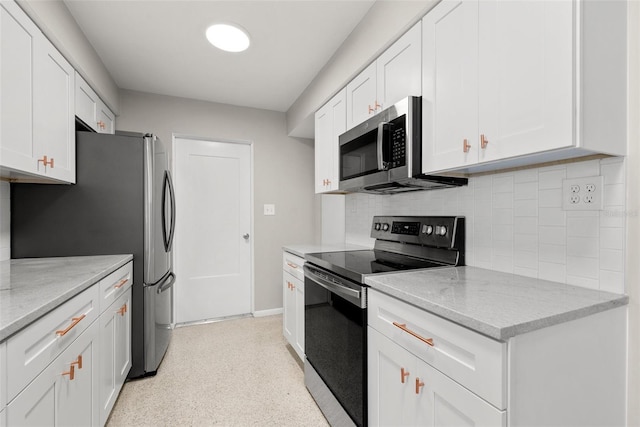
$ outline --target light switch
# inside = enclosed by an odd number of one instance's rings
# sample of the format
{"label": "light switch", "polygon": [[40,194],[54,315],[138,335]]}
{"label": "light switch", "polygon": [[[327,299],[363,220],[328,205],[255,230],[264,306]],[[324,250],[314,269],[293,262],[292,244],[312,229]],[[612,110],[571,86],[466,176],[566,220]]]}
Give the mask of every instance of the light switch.
{"label": "light switch", "polygon": [[275,205],[273,204],[265,204],[264,207],[264,215],[275,215]]}

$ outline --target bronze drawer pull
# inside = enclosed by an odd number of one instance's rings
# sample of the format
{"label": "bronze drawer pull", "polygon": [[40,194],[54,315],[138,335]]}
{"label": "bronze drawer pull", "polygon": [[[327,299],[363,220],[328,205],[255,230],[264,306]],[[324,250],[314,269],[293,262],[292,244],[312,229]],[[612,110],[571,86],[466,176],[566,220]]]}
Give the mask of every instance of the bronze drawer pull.
{"label": "bronze drawer pull", "polygon": [[55,334],[59,336],[63,336],[67,333],[73,328],[82,320],[87,316],[84,314],[79,317],[76,317],[72,318],[72,322],[66,329],[62,330],[57,330]]}
{"label": "bronze drawer pull", "polygon": [[393,322],[393,325],[397,327],[415,337],[432,347],[434,347],[433,339],[431,338],[425,338],[416,333],[416,332],[412,331],[406,327],[406,324],[401,324],[397,322]]}

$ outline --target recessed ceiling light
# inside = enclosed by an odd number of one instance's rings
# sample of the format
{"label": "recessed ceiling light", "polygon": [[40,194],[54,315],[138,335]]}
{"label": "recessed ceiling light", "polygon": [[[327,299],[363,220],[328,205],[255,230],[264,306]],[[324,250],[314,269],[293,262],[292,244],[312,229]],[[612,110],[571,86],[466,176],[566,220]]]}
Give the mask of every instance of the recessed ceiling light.
{"label": "recessed ceiling light", "polygon": [[222,50],[230,52],[240,52],[246,50],[250,44],[250,40],[248,34],[243,30],[234,25],[226,24],[216,24],[209,27],[206,32],[206,36],[209,42],[216,47]]}

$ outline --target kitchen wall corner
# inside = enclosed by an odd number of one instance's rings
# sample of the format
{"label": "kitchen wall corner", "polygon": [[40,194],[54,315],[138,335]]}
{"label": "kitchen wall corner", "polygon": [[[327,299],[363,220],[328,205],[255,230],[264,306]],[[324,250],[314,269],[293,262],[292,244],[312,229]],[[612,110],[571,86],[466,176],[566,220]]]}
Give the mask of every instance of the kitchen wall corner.
{"label": "kitchen wall corner", "polygon": [[[606,158],[481,176],[470,178],[468,186],[443,190],[415,192],[388,196],[361,194],[349,194],[346,201],[346,242],[371,246],[373,242],[369,235],[373,215],[462,215],[466,217],[467,265],[619,293],[625,292],[625,246],[626,186],[624,158]],[[604,175],[604,209],[600,211],[566,211],[562,209],[562,179],[586,176]]]}
{"label": "kitchen wall corner", "polygon": [[6,182],[0,182],[0,261],[2,261],[10,259],[10,246],[11,242],[10,233],[10,184]]}

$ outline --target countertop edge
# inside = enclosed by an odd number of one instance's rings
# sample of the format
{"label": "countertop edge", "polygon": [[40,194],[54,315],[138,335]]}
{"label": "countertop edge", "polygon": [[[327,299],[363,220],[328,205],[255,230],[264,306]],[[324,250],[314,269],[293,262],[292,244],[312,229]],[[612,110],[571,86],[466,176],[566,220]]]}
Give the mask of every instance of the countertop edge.
{"label": "countertop edge", "polygon": [[384,284],[374,282],[367,284],[373,289],[398,299],[417,308],[430,312],[438,316],[496,340],[505,342],[514,337],[520,335],[547,327],[575,320],[604,311],[627,305],[630,298],[626,295],[621,295],[617,298],[564,312],[559,314],[545,317],[501,328],[484,322],[423,299],[419,299],[419,304],[416,303],[417,298],[408,293]]}
{"label": "countertop edge", "polygon": [[40,306],[35,308],[30,312],[0,329],[0,342],[8,340],[15,334],[29,325],[90,287],[129,262],[133,260],[133,254],[123,254],[122,258],[101,272],[86,280],[59,296]]}

